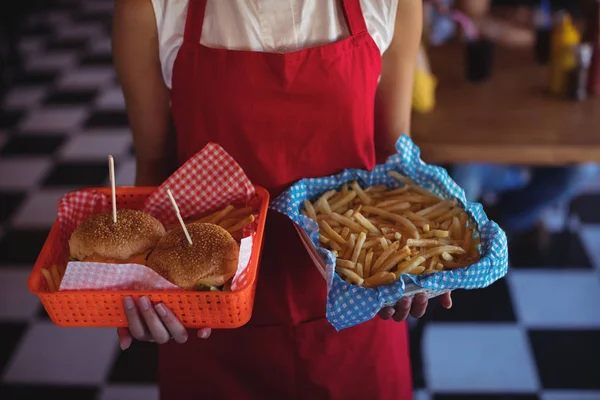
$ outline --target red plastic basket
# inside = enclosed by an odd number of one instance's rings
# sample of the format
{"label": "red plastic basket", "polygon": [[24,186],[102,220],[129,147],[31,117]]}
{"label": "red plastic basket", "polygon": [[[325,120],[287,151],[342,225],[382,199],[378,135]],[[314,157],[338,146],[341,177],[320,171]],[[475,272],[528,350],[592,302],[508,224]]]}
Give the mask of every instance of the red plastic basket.
{"label": "red plastic basket", "polygon": [[[69,251],[61,245],[59,223],[55,222],[29,277],[28,284],[29,290],[39,297],[51,319],[56,325],[67,327],[127,327],[122,301],[127,295],[136,299],[142,296],[148,296],[153,303],[163,303],[172,310],[186,328],[208,327],[220,329],[235,328],[245,325],[251,319],[257,281],[257,277],[269,199],[269,194],[263,187],[255,186],[256,198],[249,202],[258,214],[256,233],[253,238],[251,258],[242,283],[237,291],[225,292],[160,291],[94,291],[86,290],[78,291],[50,292],[41,271],[42,268],[50,268],[55,264],[66,264]],[[145,201],[156,188],[120,187],[116,189],[117,206],[120,208],[141,209]],[[94,188],[86,190],[92,190],[109,195],[110,188]]]}

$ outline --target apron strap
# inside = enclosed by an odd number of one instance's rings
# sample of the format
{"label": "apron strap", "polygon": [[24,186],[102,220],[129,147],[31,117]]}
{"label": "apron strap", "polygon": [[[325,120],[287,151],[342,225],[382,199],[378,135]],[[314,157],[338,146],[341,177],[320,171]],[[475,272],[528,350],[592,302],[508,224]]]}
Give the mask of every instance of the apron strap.
{"label": "apron strap", "polygon": [[184,34],[184,40],[196,43],[200,42],[204,20],[207,0],[189,0]]}
{"label": "apron strap", "polygon": [[344,10],[351,36],[357,36],[366,32],[367,32],[367,28],[366,24],[360,3],[360,0],[342,0]]}

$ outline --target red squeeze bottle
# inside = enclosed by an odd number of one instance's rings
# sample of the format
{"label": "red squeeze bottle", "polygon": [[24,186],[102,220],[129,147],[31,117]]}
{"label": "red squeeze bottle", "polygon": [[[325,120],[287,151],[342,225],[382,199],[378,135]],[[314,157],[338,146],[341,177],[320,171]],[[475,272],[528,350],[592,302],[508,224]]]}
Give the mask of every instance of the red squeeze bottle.
{"label": "red squeeze bottle", "polygon": [[588,91],[590,95],[600,95],[600,0],[591,0],[586,23],[586,42],[590,43],[593,49],[593,54],[589,72],[588,85]]}

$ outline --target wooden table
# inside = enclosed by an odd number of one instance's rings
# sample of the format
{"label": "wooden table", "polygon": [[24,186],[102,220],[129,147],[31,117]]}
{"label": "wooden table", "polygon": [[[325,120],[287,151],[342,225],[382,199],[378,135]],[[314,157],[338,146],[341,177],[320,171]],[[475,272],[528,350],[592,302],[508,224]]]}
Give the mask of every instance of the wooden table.
{"label": "wooden table", "polygon": [[478,85],[467,82],[464,77],[464,58],[462,45],[453,44],[429,50],[433,72],[439,78],[436,109],[431,114],[413,116],[412,137],[421,148],[423,159],[428,163],[443,164],[478,162],[509,163],[535,165],[560,165],[585,162],[600,162],[600,99],[596,98],[582,102],[559,99],[545,94],[547,69],[534,64],[531,52],[518,52],[497,49],[493,77],[487,82]]}

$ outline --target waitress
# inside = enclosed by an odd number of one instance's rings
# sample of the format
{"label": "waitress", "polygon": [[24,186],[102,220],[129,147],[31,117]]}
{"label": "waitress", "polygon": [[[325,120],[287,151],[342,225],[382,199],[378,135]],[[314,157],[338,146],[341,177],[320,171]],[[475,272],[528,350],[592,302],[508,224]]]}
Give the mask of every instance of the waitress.
{"label": "waitress", "polygon": [[[409,130],[413,73],[422,30],[422,2],[409,0],[117,0],[114,19],[114,59],[123,90],[136,150],[137,166],[136,185],[156,186],[209,142],[217,143],[236,159],[253,183],[266,187],[274,197],[299,179],[331,175],[347,168],[370,168],[393,152],[398,135]],[[326,284],[312,263],[288,218],[272,211],[268,220],[253,317],[247,326],[234,330],[202,330],[190,335],[164,304],[153,304],[146,298],[124,300],[130,328],[120,330],[121,348],[126,349],[133,339],[159,342],[159,382],[161,399],[412,399],[412,388],[405,319],[410,314],[421,318],[428,304],[425,297],[402,301],[395,309],[383,309],[378,319],[338,333],[325,320]],[[441,304],[451,306],[450,296],[444,296]]]}

